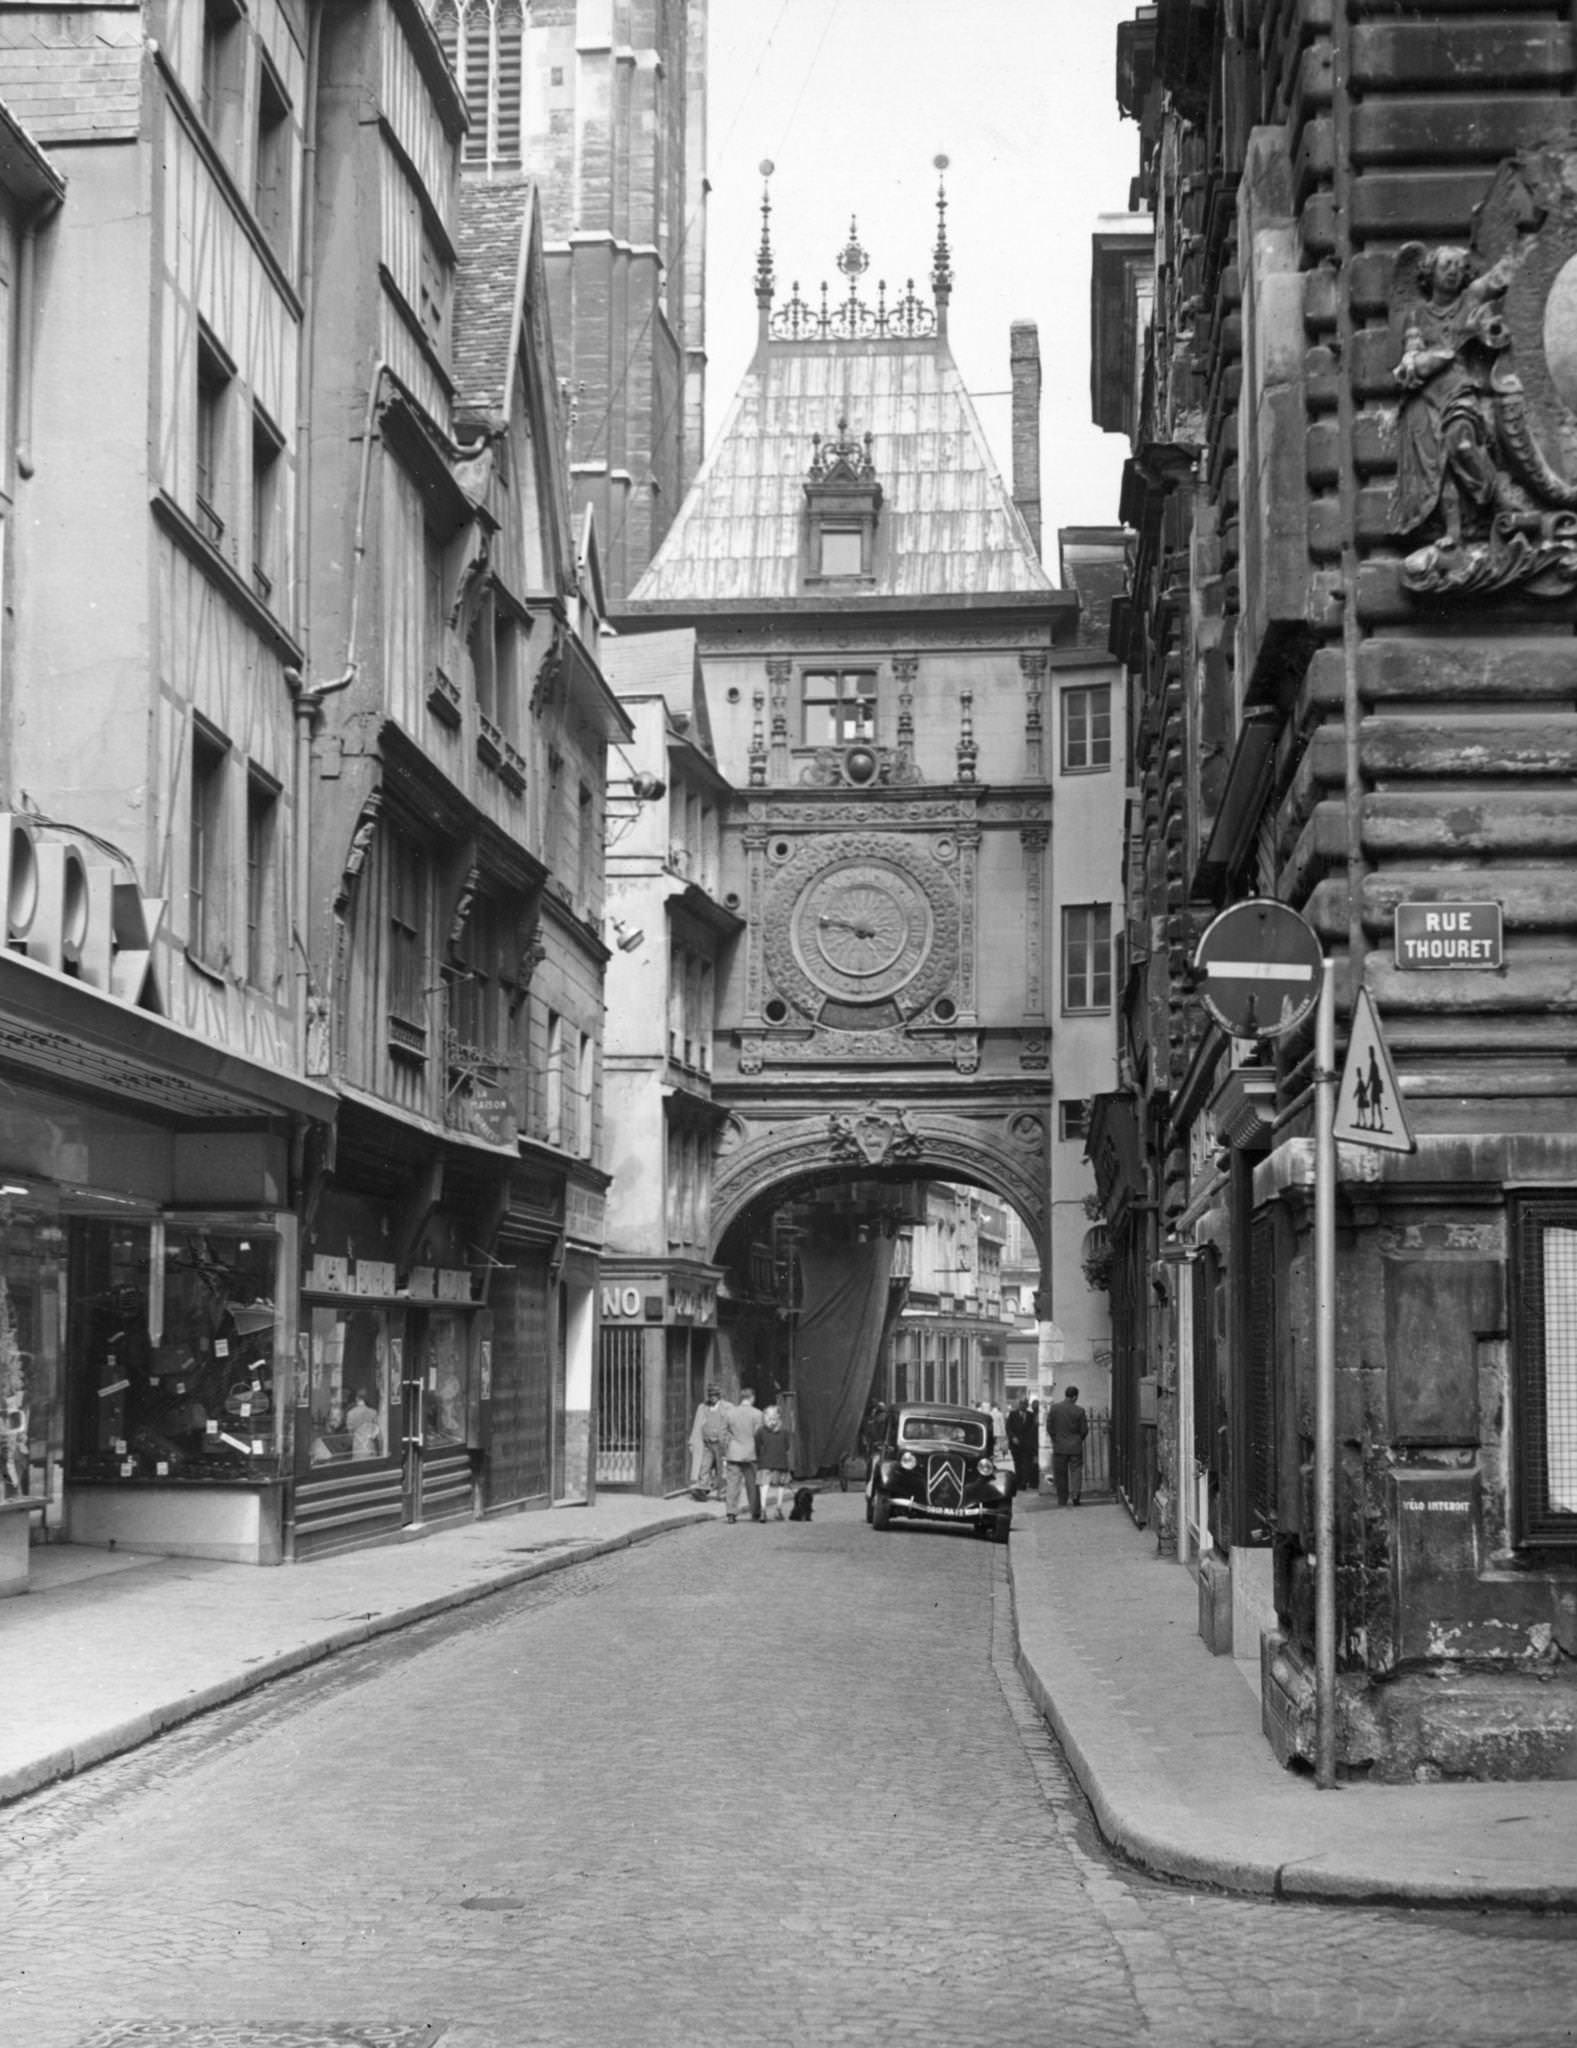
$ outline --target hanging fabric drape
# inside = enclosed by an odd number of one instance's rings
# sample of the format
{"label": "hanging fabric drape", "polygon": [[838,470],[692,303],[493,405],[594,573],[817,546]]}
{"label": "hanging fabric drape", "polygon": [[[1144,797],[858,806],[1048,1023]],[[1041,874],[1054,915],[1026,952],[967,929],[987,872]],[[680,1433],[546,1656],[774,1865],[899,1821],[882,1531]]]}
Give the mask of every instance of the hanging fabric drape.
{"label": "hanging fabric drape", "polygon": [[876,1235],[867,1243],[807,1247],[799,1253],[802,1282],[793,1371],[797,1413],[797,1468],[811,1474],[831,1468],[857,1449],[859,1425],[869,1399],[889,1315],[889,1281],[894,1260],[895,1240]]}

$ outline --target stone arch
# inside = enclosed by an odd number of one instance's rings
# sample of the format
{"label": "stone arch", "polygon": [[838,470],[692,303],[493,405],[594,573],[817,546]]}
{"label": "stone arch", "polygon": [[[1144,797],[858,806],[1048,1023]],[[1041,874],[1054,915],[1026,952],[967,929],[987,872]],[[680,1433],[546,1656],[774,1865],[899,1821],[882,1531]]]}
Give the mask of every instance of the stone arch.
{"label": "stone arch", "polygon": [[736,1118],[725,1128],[714,1175],[711,1250],[715,1259],[727,1235],[750,1209],[770,1195],[783,1200],[818,1183],[861,1177],[916,1178],[977,1184],[995,1193],[1018,1213],[1032,1233],[1040,1263],[1042,1291],[1050,1289],[1049,1131],[1043,1114],[1023,1108],[974,1119],[873,1103],[864,1108],[799,1118],[751,1136]]}

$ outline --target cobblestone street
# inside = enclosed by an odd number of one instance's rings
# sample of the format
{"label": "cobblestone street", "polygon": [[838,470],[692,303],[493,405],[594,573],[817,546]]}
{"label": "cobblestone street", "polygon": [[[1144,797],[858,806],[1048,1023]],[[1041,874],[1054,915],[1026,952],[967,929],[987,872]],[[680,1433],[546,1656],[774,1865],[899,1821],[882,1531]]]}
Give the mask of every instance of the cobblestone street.
{"label": "cobblestone street", "polygon": [[1013,1671],[1006,1574],[999,1551],[946,1530],[870,1534],[853,1495],[821,1497],[814,1524],[693,1528],[565,1572],[341,1658],[17,1807],[0,1819],[0,1888],[5,1898],[0,2038],[38,2048],[133,2042],[211,2048],[375,2038],[330,2022],[376,2022],[402,2048],[526,2048],[526,2044],[885,2043],[908,2036],[967,2043],[1516,2043],[1522,2048],[1577,2041],[1577,1927],[1570,1919],[1281,1905],[1164,1888],[1112,1864]]}

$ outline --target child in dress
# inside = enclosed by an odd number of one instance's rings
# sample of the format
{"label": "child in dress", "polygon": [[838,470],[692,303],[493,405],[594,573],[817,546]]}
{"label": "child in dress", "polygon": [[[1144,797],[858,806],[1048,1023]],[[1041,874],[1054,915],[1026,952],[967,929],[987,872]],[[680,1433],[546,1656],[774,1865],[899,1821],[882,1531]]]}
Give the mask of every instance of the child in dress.
{"label": "child in dress", "polygon": [[761,1490],[761,1509],[763,1520],[774,1512],[777,1520],[785,1520],[783,1502],[792,1482],[789,1436],[780,1410],[776,1404],[767,1407],[756,1441],[758,1483]]}

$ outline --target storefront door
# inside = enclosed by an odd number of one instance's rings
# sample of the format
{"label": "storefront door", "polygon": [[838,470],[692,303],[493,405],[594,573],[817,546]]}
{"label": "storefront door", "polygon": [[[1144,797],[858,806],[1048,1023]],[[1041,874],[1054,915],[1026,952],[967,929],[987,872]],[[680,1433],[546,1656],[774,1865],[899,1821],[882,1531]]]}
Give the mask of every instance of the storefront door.
{"label": "storefront door", "polygon": [[420,1523],[471,1513],[474,1502],[474,1464],[467,1445],[476,1312],[458,1307],[435,1307],[411,1313],[402,1385],[405,1505],[407,1523]]}

